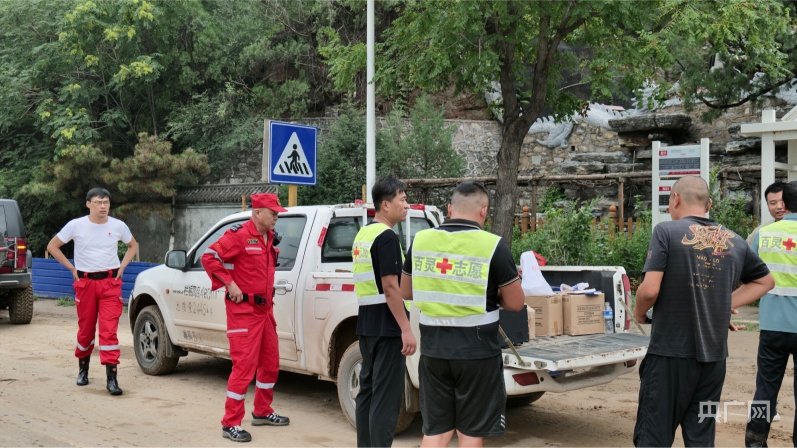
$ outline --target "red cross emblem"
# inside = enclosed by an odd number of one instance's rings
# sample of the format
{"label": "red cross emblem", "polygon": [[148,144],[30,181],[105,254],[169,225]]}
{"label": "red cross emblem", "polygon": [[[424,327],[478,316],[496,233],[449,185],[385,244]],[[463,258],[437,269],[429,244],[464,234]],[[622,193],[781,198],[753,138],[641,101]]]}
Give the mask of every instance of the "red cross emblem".
{"label": "red cross emblem", "polygon": [[446,274],[447,272],[445,271],[450,270],[454,267],[451,263],[449,263],[447,258],[443,258],[442,262],[438,262],[436,265],[437,268],[439,268],[442,274]]}
{"label": "red cross emblem", "polygon": [[359,248],[360,247],[355,247],[354,251],[353,253],[355,257],[359,256],[360,253]]}
{"label": "red cross emblem", "polygon": [[786,247],[787,250],[791,251],[797,244],[791,239],[793,238],[790,238],[781,244]]}

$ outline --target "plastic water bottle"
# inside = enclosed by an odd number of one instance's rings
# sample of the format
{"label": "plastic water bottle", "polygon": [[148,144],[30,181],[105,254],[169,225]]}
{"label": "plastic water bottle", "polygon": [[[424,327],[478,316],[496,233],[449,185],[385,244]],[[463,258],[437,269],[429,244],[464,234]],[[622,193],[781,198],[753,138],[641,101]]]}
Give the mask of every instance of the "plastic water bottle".
{"label": "plastic water bottle", "polygon": [[603,315],[605,324],[605,334],[610,334],[614,333],[614,318],[613,311],[610,304],[607,302],[605,302],[605,306],[603,311]]}

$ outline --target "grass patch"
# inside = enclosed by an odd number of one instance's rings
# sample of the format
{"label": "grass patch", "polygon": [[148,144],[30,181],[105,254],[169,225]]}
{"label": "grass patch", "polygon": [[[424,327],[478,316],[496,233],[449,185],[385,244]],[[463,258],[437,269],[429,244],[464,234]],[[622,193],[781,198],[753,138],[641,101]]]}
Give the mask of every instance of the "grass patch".
{"label": "grass patch", "polygon": [[75,302],[74,299],[67,297],[62,297],[57,299],[56,304],[57,306],[61,306],[66,307],[75,306]]}

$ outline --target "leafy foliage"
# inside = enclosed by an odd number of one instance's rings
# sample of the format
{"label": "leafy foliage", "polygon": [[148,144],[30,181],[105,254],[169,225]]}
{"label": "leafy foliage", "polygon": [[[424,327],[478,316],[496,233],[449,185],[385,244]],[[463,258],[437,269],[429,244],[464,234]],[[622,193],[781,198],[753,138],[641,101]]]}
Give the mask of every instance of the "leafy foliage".
{"label": "leafy foliage", "polygon": [[746,238],[752,231],[755,227],[755,217],[744,212],[744,206],[746,201],[743,196],[731,194],[722,199],[718,179],[718,170],[714,169],[709,173],[710,193],[712,203],[709,216],[718,223],[739,234],[741,237]]}
{"label": "leafy foliage", "polygon": [[[743,65],[745,75],[750,76],[750,68],[762,73],[773,72],[777,77],[791,72],[786,65],[789,48],[783,41],[794,38],[789,29],[788,5],[774,0],[755,2],[732,0],[721,2],[695,2],[686,0],[637,2],[607,1],[532,2],[495,0],[474,2],[408,2],[397,7],[398,16],[384,32],[378,50],[376,82],[380,93],[389,96],[400,96],[408,90],[439,91],[455,84],[458,91],[480,92],[500,89],[502,102],[492,105],[503,118],[503,138],[498,157],[497,206],[510,210],[516,207],[517,168],[521,145],[532,124],[545,111],[561,119],[583,110],[588,101],[606,100],[660,81],[652,98],[661,97],[672,84],[665,75],[671,71],[678,72],[677,83],[686,87],[679,91],[686,96],[704,98],[714,93],[705,91],[707,59],[718,52],[731,61],[731,56],[749,58]],[[338,89],[348,85],[340,79],[353,75],[355,65],[364,62],[358,42],[347,43],[328,37],[332,50],[325,53]],[[511,238],[512,213],[496,216],[495,232],[507,239]],[[677,68],[686,62],[695,67],[688,72]],[[696,57],[689,59],[679,57],[687,53]]]}
{"label": "leafy foliage", "polygon": [[[579,205],[573,201],[565,201],[562,208],[548,208],[546,212],[545,224],[534,233],[528,232],[521,236],[519,228],[515,226],[512,247],[513,258],[518,262],[522,253],[531,249],[547,258],[550,265],[589,265],[622,266],[630,273],[641,271],[644,265],[651,235],[650,221],[640,220],[635,222],[631,238],[624,232],[612,233],[605,227],[592,225],[592,216],[590,212],[593,208],[596,200]],[[638,215],[645,215],[642,210]]]}
{"label": "leafy foliage", "polygon": [[29,229],[28,244],[35,250],[43,250],[50,238],[64,223],[64,217],[73,218],[85,213],[83,198],[88,190],[97,186],[105,186],[110,192],[116,203],[126,204],[116,210],[120,213],[136,211],[143,216],[159,209],[142,201],[142,196],[171,197],[176,191],[176,187],[196,184],[198,178],[208,172],[207,157],[189,149],[180,154],[174,155],[170,153],[171,143],[141,133],[134,157],[123,159],[110,157],[99,147],[83,145],[70,145],[59,152],[58,163],[44,162],[32,181],[23,187],[18,196],[22,203],[21,210],[27,210],[26,223]]}
{"label": "leafy foliage", "polygon": [[[425,178],[458,177],[464,173],[465,161],[452,147],[452,140],[455,129],[445,124],[443,111],[435,109],[429,97],[421,97],[409,111],[409,123],[406,127],[405,109],[400,105],[394,108],[387,121],[387,125],[377,133],[377,176],[392,175],[401,178]],[[365,176],[366,153],[365,142],[365,117],[352,103],[342,107],[338,119],[330,127],[319,147],[317,166],[317,187],[299,187],[299,201],[301,205],[345,203],[363,198],[362,192]],[[426,198],[415,198],[424,203]]]}
{"label": "leafy foliage", "polygon": [[[387,126],[377,133],[377,167],[380,175],[392,175],[405,179],[454,178],[464,175],[466,164],[465,159],[452,146],[453,137],[456,131],[455,127],[446,125],[444,118],[444,111],[435,108],[430,97],[422,94],[409,111],[409,124],[405,127],[405,109],[400,101],[396,104],[387,119]],[[443,203],[450,199],[436,196],[432,198],[428,189],[424,189],[418,194],[410,193],[411,201],[422,203]]]}
{"label": "leafy foliage", "polygon": [[562,201],[566,199],[563,191],[561,187],[557,186],[552,186],[547,188],[539,202],[539,210],[544,213],[546,211],[554,207],[556,203]]}
{"label": "leafy foliage", "polygon": [[298,187],[298,197],[300,205],[319,204],[331,204],[352,202],[356,199],[362,199],[362,187],[364,183],[366,166],[366,151],[365,147],[366,137],[365,116],[349,104],[342,108],[337,121],[330,125],[329,132],[323,139],[323,144],[319,144],[319,148],[317,164],[317,187]]}
{"label": "leafy foliage", "polygon": [[548,208],[545,213],[545,224],[534,233],[526,233],[518,244],[513,244],[513,255],[518,261],[521,252],[531,249],[545,256],[552,265],[586,265],[591,256],[592,248],[594,243],[591,226],[593,217],[590,212],[594,207],[596,199],[584,205],[579,206],[574,201],[566,201],[561,209],[555,208]]}

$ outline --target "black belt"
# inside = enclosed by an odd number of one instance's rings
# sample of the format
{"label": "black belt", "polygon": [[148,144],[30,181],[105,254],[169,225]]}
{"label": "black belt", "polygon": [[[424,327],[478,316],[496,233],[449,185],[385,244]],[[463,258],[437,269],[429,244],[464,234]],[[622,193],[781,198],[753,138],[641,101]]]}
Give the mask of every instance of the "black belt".
{"label": "black belt", "polygon": [[118,268],[110,271],[96,272],[86,272],[78,270],[78,278],[88,278],[94,280],[100,280],[105,279],[109,277],[116,277],[118,273]]}
{"label": "black belt", "polygon": [[[249,294],[242,294],[242,302],[249,302],[250,298],[255,304],[260,305],[267,304],[267,299],[259,295]],[[227,300],[232,300],[228,292],[225,296]]]}

